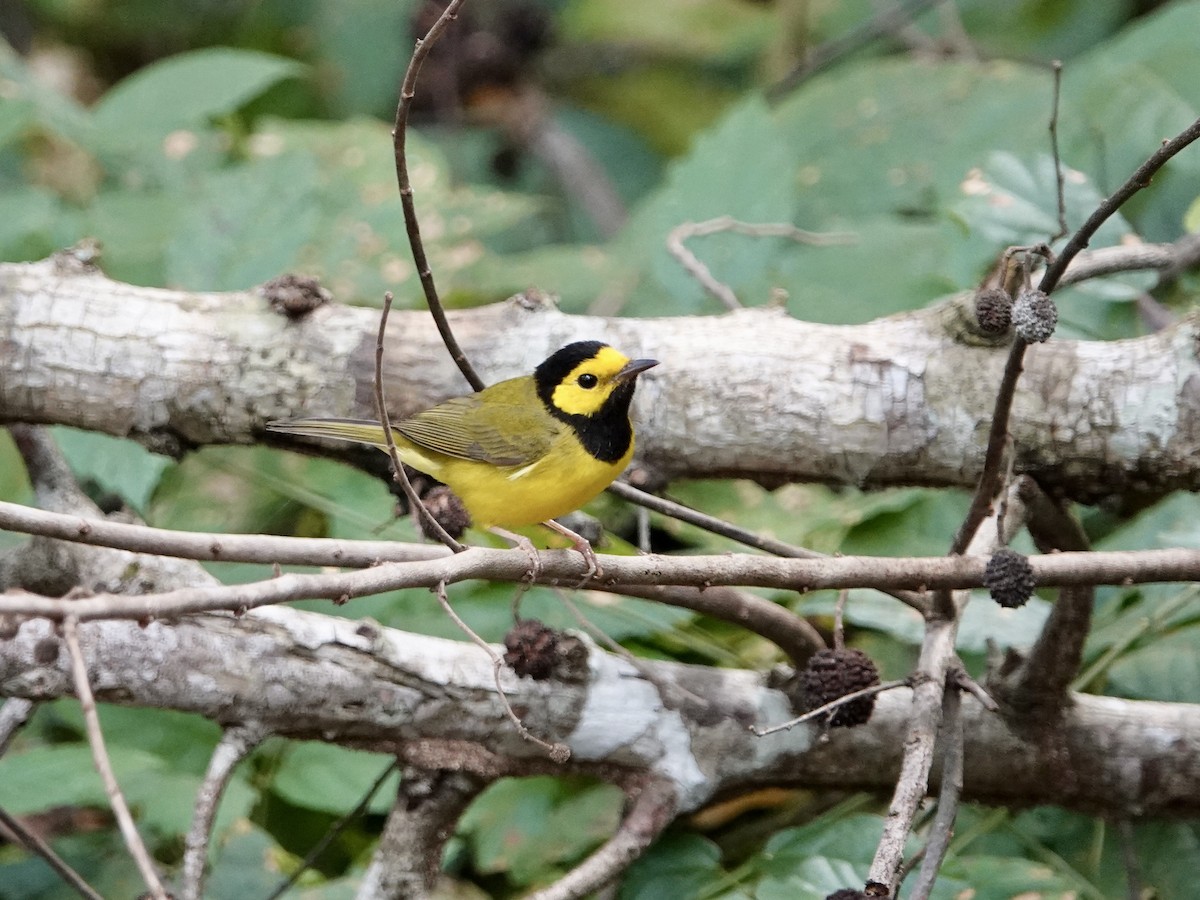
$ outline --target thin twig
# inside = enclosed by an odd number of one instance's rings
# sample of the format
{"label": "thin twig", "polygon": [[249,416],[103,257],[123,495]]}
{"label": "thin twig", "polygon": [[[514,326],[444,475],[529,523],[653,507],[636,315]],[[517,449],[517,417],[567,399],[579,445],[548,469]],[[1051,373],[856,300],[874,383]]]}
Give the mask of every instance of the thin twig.
{"label": "thin twig", "polygon": [[1058,142],[1058,127],[1063,65],[1060,60],[1054,60],[1051,64],[1053,75],[1053,91],[1052,110],[1048,127],[1050,138],[1052,157],[1055,169],[1057,214],[1059,230],[1054,236],[1048,239],[1048,243],[1052,243],[1069,232],[1066,217],[1064,190],[1064,176]]}
{"label": "thin twig", "polygon": [[867,687],[840,697],[802,715],[788,721],[764,728],[760,728],[756,726],[748,726],[748,730],[759,737],[786,730],[820,717],[852,701],[909,685],[909,679],[900,679]]}
{"label": "thin twig", "polygon": [[560,742],[551,743],[534,735],[521,721],[512,706],[508,696],[501,683],[501,673],[504,667],[503,658],[455,612],[448,600],[445,582],[441,582],[433,589],[438,601],[446,613],[463,633],[486,653],[493,663],[493,675],[498,694],[507,716],[514,725],[522,738],[544,749],[553,761],[561,763],[565,762],[570,758],[571,752],[569,746]]}
{"label": "thin twig", "polygon": [[707,265],[685,246],[685,242],[689,237],[704,236],[729,231],[754,237],[785,237],[797,242],[820,246],[853,243],[857,236],[847,233],[825,233],[803,230],[789,223],[745,223],[727,215],[697,223],[686,222],[676,226],[667,234],[666,245],[668,250],[688,273],[706,290],[730,310],[740,309],[743,305],[728,285],[717,280]]}
{"label": "thin twig", "polygon": [[209,844],[212,828],[220,801],[236,767],[254,747],[258,746],[266,736],[266,730],[259,723],[244,723],[226,729],[212,754],[193,809],[192,821],[185,839],[185,846],[180,883],[181,900],[198,900],[202,897]]}
{"label": "thin twig", "polygon": [[[825,559],[830,558],[825,554],[758,534],[712,515],[699,511],[680,503],[641,490],[625,482],[617,481],[608,487],[609,492],[641,507],[671,517],[709,532],[776,556],[801,559]],[[884,589],[884,592],[920,612],[925,612],[928,602],[921,593],[914,591]]]}
{"label": "thin twig", "polygon": [[1082,251],[1059,280],[1060,287],[1115,273],[1148,270],[1157,270],[1161,273],[1157,287],[1200,263],[1200,233],[1186,234],[1172,243],[1120,245]]}
{"label": "thin twig", "polygon": [[449,535],[441,524],[435,519],[413,487],[398,454],[384,393],[382,369],[387,324],[393,300],[393,293],[389,291],[385,294],[378,327],[375,360],[375,400],[378,416],[384,435],[387,451],[392,462],[394,479],[400,486],[414,511],[441,542],[454,552],[461,552],[466,549],[462,544]]}
{"label": "thin twig", "polygon": [[427,544],[411,544],[389,541],[372,541],[176,531],[43,510],[0,501],[0,529],[138,553],[204,561],[363,568],[385,561],[414,561],[440,558],[445,551]]}
{"label": "thin twig", "polygon": [[64,860],[55,852],[53,848],[38,835],[29,829],[18,819],[0,807],[0,824],[9,830],[12,834],[27,850],[43,859],[60,878],[86,900],[105,900],[102,896],[98,893]]}
{"label": "thin twig", "polygon": [[346,813],[330,826],[322,837],[308,852],[291,874],[284,879],[264,900],[277,900],[290,890],[305,872],[310,869],[340,834],[355,820],[364,814],[375,795],[386,780],[399,766],[399,759],[393,759],[383,770],[360,799],[353,809]]}
{"label": "thin twig", "polygon": [[[288,573],[262,581],[242,584],[197,586],[143,595],[98,594],[69,600],[13,590],[4,596],[4,613],[61,621],[70,615],[80,622],[101,619],[155,619],[216,610],[238,611],[303,599],[345,599],[409,588],[427,588],[477,579],[516,582],[529,578],[528,559],[508,550],[473,547],[462,553],[422,562],[388,563],[358,571],[308,574]],[[604,556],[605,578],[595,586],[609,592],[637,595],[657,585],[674,585],[708,590],[714,587],[759,587],[795,591],[884,588],[890,585],[959,590],[983,587],[986,556],[896,558],[874,557],[836,557],[815,560],[785,559],[747,554],[688,556]],[[1029,561],[1038,586],[1119,585],[1200,581],[1200,551],[1176,548],[1133,551],[1098,551],[1032,556]],[[542,569],[534,583],[568,588],[579,583],[579,554],[573,550],[541,551]],[[674,601],[664,594],[663,601],[699,610],[693,602]]]}
{"label": "thin twig", "polygon": [[1085,248],[1096,231],[1136,193],[1150,184],[1153,176],[1166,162],[1200,137],[1200,118],[1175,137],[1165,142],[1112,194],[1101,202],[1093,213],[1075,233],[1060,253],[1057,260],[1047,268],[1039,285],[1040,290],[1051,293],[1074,257]]}
{"label": "thin twig", "polygon": [[[955,646],[961,614],[969,600],[969,592],[964,591],[953,597],[935,598],[934,607],[926,618],[925,631],[917,663],[911,676],[913,686],[911,711],[903,742],[903,756],[881,836],[869,870],[869,879],[885,887],[889,896],[894,894],[905,852],[906,843],[922,802],[928,792],[929,776],[934,761],[937,735],[941,724],[946,685],[959,667]],[[978,528],[966,550],[971,555],[991,555],[995,548],[1011,539],[1011,531],[1023,526],[1025,511],[1014,486],[1009,488],[1010,509],[1005,521],[1005,532],[983,527]]]}
{"label": "thin twig", "polygon": [[77,618],[68,615],[62,622],[63,635],[71,658],[73,679],[76,693],[81,706],[95,765],[100,775],[126,845],[138,868],[153,900],[167,900],[167,894],[159,878],[152,859],[137,830],[130,811],[115,777],[104,741],[79,639]]}
{"label": "thin twig", "polygon": [[1127,818],[1122,818],[1117,821],[1117,837],[1120,848],[1122,861],[1126,872],[1127,896],[1130,900],[1140,900],[1144,897],[1140,862],[1137,855],[1135,837],[1132,822]]}
{"label": "thin twig", "polygon": [[988,711],[993,713],[999,711],[999,706],[986,689],[967,673],[961,666],[953,674],[955,684],[962,690],[974,696],[981,705]]}
{"label": "thin twig", "polygon": [[944,696],[942,718],[943,751],[941,781],[936,814],[925,845],[925,852],[917,879],[909,896],[910,900],[928,900],[934,886],[952,836],[963,785],[964,751],[964,738],[960,691],[956,684],[948,682]]}
{"label": "thin twig", "polygon": [[614,835],[581,863],[548,887],[529,895],[527,900],[575,900],[588,896],[620,876],[650,845],[672,821],[679,805],[675,787],[669,779],[647,775],[626,789],[630,799],[629,811]]}
{"label": "thin twig", "polygon": [[[997,393],[982,471],[966,517],[953,542],[951,553],[961,553],[986,515],[990,499],[999,491],[1003,456],[1017,381],[1021,373],[1027,344],[1020,336],[1015,336]],[[1074,257],[1087,247],[1092,235],[1136,192],[1149,185],[1152,176],[1171,158],[1200,137],[1200,118],[1152,154],[1112,195],[1101,202],[1093,213],[1071,238],[1055,260],[1047,266],[1038,288],[1048,294],[1052,292]]]}
{"label": "thin twig", "polygon": [[782,79],[768,90],[768,99],[777,101],[804,81],[832,65],[838,60],[879,39],[894,33],[941,0],[908,0],[885,9],[871,19],[855,28],[845,35],[819,46]]}
{"label": "thin twig", "polygon": [[833,649],[840,651],[844,649],[844,612],[849,596],[849,589],[842,589],[839,593],[835,606],[834,615]]}
{"label": "thin twig", "polygon": [[988,515],[992,499],[1000,491],[1005,468],[1003,464],[1005,452],[1009,439],[1008,427],[1018,379],[1023,369],[1023,361],[1027,343],[1019,336],[1015,336],[1006,363],[997,394],[984,460],[983,469],[966,516],[952,543],[950,554],[957,555],[963,553],[980,525]]}
{"label": "thin twig", "polygon": [[407,164],[406,151],[406,138],[408,118],[420,69],[432,47],[455,18],[464,0],[452,0],[422,40],[418,40],[403,79],[393,127],[393,147],[398,186],[412,254],[430,312],[433,317],[446,348],[473,390],[482,390],[484,383],[469,362],[454,336],[438,294],[422,241]]}

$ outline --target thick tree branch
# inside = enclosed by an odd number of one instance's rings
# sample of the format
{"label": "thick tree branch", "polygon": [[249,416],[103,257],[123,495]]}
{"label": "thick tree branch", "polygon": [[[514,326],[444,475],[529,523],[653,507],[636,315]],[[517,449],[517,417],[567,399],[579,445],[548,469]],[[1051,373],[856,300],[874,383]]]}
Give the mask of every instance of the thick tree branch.
{"label": "thick tree branch", "polygon": [[473,773],[463,771],[425,770],[409,766],[403,770],[398,797],[392,807],[378,844],[356,895],[359,900],[388,900],[392,898],[417,898],[431,896],[439,875],[443,846],[453,833],[455,824],[468,806],[490,781]]}
{"label": "thick tree branch", "polygon": [[[982,346],[963,299],[854,327],[823,326],[791,319],[783,311],[756,309],[710,318],[620,320],[564,315],[526,298],[481,309],[449,313],[456,335],[487,381],[528,372],[553,350],[573,339],[602,338],[632,353],[651,352],[665,364],[642,383],[635,406],[642,461],[666,478],[740,476],[774,484],[792,480],[879,486],[905,484],[972,485],[983,462],[977,432],[990,419],[1005,348]],[[265,420],[297,415],[371,415],[376,313],[329,304],[294,322],[277,315],[254,293],[192,294],[118,284],[94,272],[68,270],[51,261],[0,267],[0,421],[58,422],[133,438],[154,449],[177,453],[204,444],[259,441]],[[1010,425],[1018,450],[1016,470],[1033,473],[1048,490],[1084,499],[1200,488],[1200,407],[1190,396],[1200,372],[1194,349],[1198,322],[1190,317],[1156,335],[1114,343],[1058,341],[1039,347],[1027,358]],[[395,313],[384,374],[395,417],[414,412],[462,389],[436,330],[425,313]]]}
{"label": "thick tree branch", "polygon": [[[617,782],[626,773],[647,772],[671,781],[680,798],[680,812],[692,811],[716,795],[773,783],[885,791],[894,787],[912,709],[912,693],[904,688],[879,696],[871,721],[860,728],[836,730],[822,743],[814,726],[758,739],[745,726],[771,724],[789,716],[788,700],[755,673],[645,661],[658,682],[673,682],[711,700],[707,705],[663,706],[658,689],[624,661],[593,648],[586,683],[537,682],[505,675],[504,687],[531,727],[571,745],[572,762],[558,767],[505,726],[488,659],[474,646],[283,608],[270,608],[243,616],[198,616],[174,624],[107,621],[80,625],[80,638],[98,689],[98,700],[186,711],[224,723],[255,720],[280,737],[326,740],[381,752],[397,752],[413,765],[505,774],[579,772]],[[1040,743],[1026,741],[968,697],[963,702],[965,745],[964,798],[1001,803],[1046,803],[1113,815],[1200,816],[1200,707],[1075,695],[1060,725],[1071,760],[1089,776],[1074,783],[1043,778]],[[72,682],[65,654],[48,663],[38,645],[56,637],[45,620],[24,623],[12,639],[0,643],[0,694],[40,700],[70,695]],[[155,667],[165,647],[170,647],[175,666]],[[156,667],[157,679],[140,677]]]}

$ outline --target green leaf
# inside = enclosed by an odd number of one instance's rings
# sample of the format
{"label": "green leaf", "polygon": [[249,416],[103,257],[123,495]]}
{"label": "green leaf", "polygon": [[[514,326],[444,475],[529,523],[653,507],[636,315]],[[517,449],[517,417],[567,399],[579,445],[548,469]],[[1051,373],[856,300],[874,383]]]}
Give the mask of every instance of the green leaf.
{"label": "green leaf", "polygon": [[88,113],[75,102],[47,84],[45,79],[36,77],[23,60],[6,41],[0,40],[0,109],[0,146],[21,135],[35,125],[77,142],[85,141],[90,129]]}
{"label": "green leaf", "polygon": [[657,900],[670,897],[693,897],[726,896],[710,894],[711,887],[727,876],[720,866],[720,851],[713,842],[699,835],[685,832],[668,832],[628,869],[623,880],[620,895],[621,900]]}
{"label": "green leaf", "polygon": [[[389,126],[377,121],[355,120],[339,123],[294,123],[269,119],[249,143],[253,159],[202,187],[195,212],[180,228],[170,252],[172,274],[193,280],[220,276],[226,282],[254,283],[289,269],[320,277],[340,302],[376,304],[389,289],[396,293],[399,307],[420,303],[420,291],[403,225]],[[417,133],[408,134],[409,166],[426,249],[441,291],[453,304],[500,299],[502,295],[479,284],[474,267],[487,255],[482,241],[520,225],[540,204],[535,200],[510,193],[455,184],[443,156]],[[201,259],[191,260],[198,240]]]}
{"label": "green leaf", "polygon": [[[1144,821],[1134,822],[1134,847],[1145,884],[1154,886],[1159,900],[1189,900],[1195,893],[1195,873],[1200,871],[1200,827],[1194,822]],[[1111,829],[1104,859],[1109,863],[1109,883],[1116,883],[1127,874],[1121,862],[1125,851],[1119,844],[1120,837],[1115,828]]]}
{"label": "green leaf", "polygon": [[[854,64],[815,81],[780,104],[776,112],[778,127],[791,152],[789,166],[779,174],[795,187],[808,227],[826,227],[829,222],[846,223],[883,212],[900,218],[935,217],[959,196],[962,180],[973,166],[981,165],[993,150],[1048,147],[1045,131],[1050,83],[1047,73],[1010,63],[953,63],[931,66],[897,58]],[[746,164],[759,165],[753,157]]]}
{"label": "green leaf", "polygon": [[[354,807],[392,760],[388,755],[348,750],[334,745],[307,741],[290,743],[285,750],[282,763],[271,783],[271,789],[293,805],[342,816]],[[394,772],[376,794],[370,807],[373,812],[384,813],[391,807],[400,776]]]}
{"label": "green leaf", "polygon": [[[1154,13],[1138,19],[1114,38],[1097,46],[1066,69],[1062,104],[1064,157],[1072,166],[1103,175],[1102,190],[1111,191],[1158,147],[1160,141],[1176,135],[1200,116],[1200,59],[1195,52],[1194,35],[1200,31],[1200,2],[1167,3]],[[1192,149],[1176,156],[1127,211],[1138,232],[1149,240],[1175,240],[1194,190],[1183,188],[1200,180],[1200,155]]]}
{"label": "green leaf", "polygon": [[117,147],[147,146],[157,153],[162,138],[179,129],[200,129],[214,118],[232,113],[280,81],[304,73],[304,67],[293,61],[257,52],[224,48],[212,48],[180,54],[149,65],[123,80],[106,94],[93,110],[93,122],[102,143]]}
{"label": "green leaf", "polygon": [[1183,224],[1186,231],[1193,234],[1200,232],[1200,197],[1197,197],[1188,207],[1184,216]]}
{"label": "green leaf", "polygon": [[1200,549],[1200,497],[1190,492],[1177,492],[1151,506],[1114,529],[1096,543],[1096,550],[1138,550],[1168,547]]}
{"label": "green leaf", "polygon": [[[616,254],[638,265],[662,293],[662,300],[647,308],[626,307],[628,315],[668,315],[720,308],[667,252],[665,242],[668,233],[679,224],[726,216],[750,222],[790,222],[796,202],[794,188],[779,174],[790,169],[791,152],[764,100],[753,96],[735,107],[717,127],[699,137],[689,157],[669,167],[664,185],[636,210],[617,240]],[[689,247],[700,254],[717,278],[745,295],[744,301],[753,305],[767,300],[767,285],[751,294],[750,284],[764,285],[760,277],[778,251],[779,240],[725,233],[691,240]],[[746,158],[750,147],[754,156]]]}
{"label": "green leaf", "polygon": [[104,245],[103,266],[106,274],[115,279],[124,280],[134,284],[159,285],[167,283],[163,254],[186,208],[172,192],[156,189],[132,189],[116,188],[101,191],[82,214],[84,232],[99,239]]}
{"label": "green leaf", "polygon": [[[139,897],[146,887],[138,872],[136,865],[115,828],[101,831],[63,836],[52,842],[55,851],[64,859],[103,897],[116,898]],[[14,862],[0,862],[0,881],[6,900],[75,900],[79,895],[65,886],[61,877],[40,858],[33,854],[24,854]]]}
{"label": "green leaf", "polygon": [[1127,653],[1109,668],[1109,692],[1124,697],[1184,703],[1200,703],[1200,626],[1192,626],[1156,638],[1142,647]]}
{"label": "green leaf", "polygon": [[[93,764],[91,750],[84,742],[58,745],[29,747],[22,752],[12,751],[0,762],[0,805],[16,814],[32,813],[58,806],[108,807],[108,800],[99,776]],[[161,758],[136,747],[110,742],[108,748],[117,781],[140,821],[164,837],[175,837],[186,833],[200,778],[191,774],[172,771]],[[240,778],[234,778],[227,790],[218,819],[218,828],[224,830],[237,818],[247,814],[253,802],[253,795]]]}
{"label": "green leaf", "polygon": [[136,443],[93,432],[64,427],[55,427],[54,436],[76,477],[82,481],[92,480],[103,490],[118,494],[129,504],[139,511],[145,510],[162,474],[173,462],[166,457],[151,453]]}
{"label": "green leaf", "polygon": [[[1042,153],[1030,160],[1005,150],[991,154],[985,164],[971,173],[964,182],[964,192],[951,211],[970,231],[971,241],[990,248],[1034,244],[1058,233],[1056,170],[1052,157]],[[1153,286],[1156,276],[1148,272],[1127,272],[1100,279],[1092,279],[1054,293],[1060,317],[1058,337],[1087,339],[1124,337],[1130,332],[1133,301]],[[1074,232],[1104,199],[1084,173],[1064,168],[1064,206],[1068,235]],[[1105,222],[1092,240],[1093,246],[1117,246],[1133,237],[1128,222],[1118,213]],[[1114,316],[1112,306],[1118,303],[1127,304],[1126,316]],[[1054,245],[1057,250],[1068,238],[1064,237]]]}
{"label": "green leaf", "polygon": [[458,833],[471,846],[476,870],[486,874],[505,873],[514,884],[528,884],[549,880],[611,836],[620,822],[623,796],[615,786],[543,777],[517,779],[504,779],[489,787],[471,806],[459,822]]}
{"label": "green leaf", "polygon": [[0,191],[0,259],[8,261],[22,261],[42,258],[83,236],[80,212],[64,204],[51,190],[38,186],[21,184],[3,187]]}
{"label": "green leaf", "polygon": [[177,230],[166,249],[166,270],[168,281],[178,287],[200,290],[231,290],[247,288],[294,268],[303,248],[319,236],[320,215],[314,195],[318,189],[318,162],[307,153],[289,153],[277,159],[259,160],[210,177],[182,217]]}
{"label": "green leaf", "polygon": [[1012,900],[1018,896],[1039,897],[1058,897],[1075,896],[1079,886],[1077,879],[1056,871],[1045,863],[1021,858],[978,855],[966,855],[948,858],[939,877],[938,891],[932,896],[949,900],[963,895],[959,891],[968,891],[973,900]]}
{"label": "green leaf", "polygon": [[883,829],[882,817],[861,813],[847,815],[827,815],[805,826],[784,829],[774,834],[767,842],[760,868],[765,875],[784,877],[808,857],[822,854],[856,863],[870,862]]}
{"label": "green leaf", "polygon": [[810,855],[799,861],[786,872],[762,878],[753,894],[755,900],[823,900],[836,891],[854,885],[864,884],[867,868],[865,864],[854,865],[843,859],[820,855]]}

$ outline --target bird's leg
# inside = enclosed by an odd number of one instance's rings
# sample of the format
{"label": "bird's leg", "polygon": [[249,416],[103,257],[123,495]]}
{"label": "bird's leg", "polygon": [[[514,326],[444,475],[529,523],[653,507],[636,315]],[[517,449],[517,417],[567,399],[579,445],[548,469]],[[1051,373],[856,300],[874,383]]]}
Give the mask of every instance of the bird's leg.
{"label": "bird's leg", "polygon": [[542,565],[536,549],[529,538],[506,529],[491,525],[488,530],[525,552],[530,561],[530,568],[528,574],[529,582],[535,581],[541,573]]}
{"label": "bird's leg", "polygon": [[587,568],[582,584],[595,577],[600,577],[603,573],[594,550],[589,541],[564,525],[553,519],[545,520],[544,525],[570,540],[573,546],[583,557],[587,564]]}

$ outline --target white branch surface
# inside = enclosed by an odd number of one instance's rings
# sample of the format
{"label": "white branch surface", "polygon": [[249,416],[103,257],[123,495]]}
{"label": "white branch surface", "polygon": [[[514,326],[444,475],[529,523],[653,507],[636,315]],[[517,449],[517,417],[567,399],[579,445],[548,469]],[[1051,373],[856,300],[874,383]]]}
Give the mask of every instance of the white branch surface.
{"label": "white branch surface", "polygon": [[[870,723],[857,729],[834,729],[828,744],[816,741],[818,730],[805,726],[759,739],[746,726],[766,726],[792,716],[784,695],[765,687],[758,673],[642,661],[657,682],[681,686],[671,697],[698,696],[705,700],[664,705],[656,687],[626,661],[592,647],[586,682],[535,682],[505,673],[504,686],[530,729],[569,744],[573,760],[560,768],[515,734],[498,701],[490,662],[476,646],[275,606],[240,616],[200,615],[174,623],[110,621],[82,623],[79,630],[97,700],[194,712],[224,724],[253,721],[284,737],[316,739],[399,754],[426,769],[444,765],[470,768],[464,747],[476,746],[478,757],[504,761],[503,773],[593,772],[611,780],[616,769],[647,773],[672,785],[685,813],[721,793],[770,783],[887,791],[894,787],[912,704],[909,690],[881,694]],[[1049,803],[1116,816],[1200,815],[1200,707],[1079,695],[1067,713],[1061,730],[1072,768],[1088,777],[1068,780],[1050,770],[1042,746],[1025,742],[971,698],[964,698],[965,797],[997,802]],[[61,641],[47,620],[30,620],[0,646],[0,694],[44,701],[72,693],[67,653],[49,654],[49,644]]]}
{"label": "white branch surface", "polygon": [[[526,373],[553,350],[574,339],[595,338],[664,363],[641,380],[635,407],[642,461],[666,477],[744,476],[772,483],[795,480],[878,486],[899,484],[972,485],[979,471],[985,427],[1006,351],[973,335],[964,299],[856,326],[838,327],[801,322],[778,310],[752,309],[717,317],[618,319],[564,315],[534,297],[451,315],[457,336],[486,380]],[[69,424],[134,438],[169,453],[212,442],[250,443],[261,438],[264,421],[301,415],[371,415],[376,310],[327,305],[294,322],[276,313],[255,292],[189,293],[125,285],[51,261],[0,265],[0,420]],[[1030,350],[1014,409],[1013,431],[1020,470],[1082,499],[1180,487],[1200,489],[1200,366],[1196,360],[1197,318],[1191,317],[1155,335],[1117,342],[1054,341]],[[389,334],[387,393],[401,416],[466,390],[425,313],[396,313]]]}

